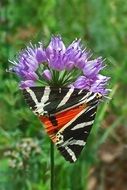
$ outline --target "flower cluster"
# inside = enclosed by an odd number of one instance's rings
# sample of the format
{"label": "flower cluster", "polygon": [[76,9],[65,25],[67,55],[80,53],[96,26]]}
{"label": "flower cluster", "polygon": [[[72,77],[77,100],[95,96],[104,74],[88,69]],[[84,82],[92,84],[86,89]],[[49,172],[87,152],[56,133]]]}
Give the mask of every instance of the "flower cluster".
{"label": "flower cluster", "polygon": [[37,158],[40,154],[41,156],[41,148],[38,143],[38,142],[30,138],[26,138],[22,139],[19,143],[17,143],[16,147],[15,147],[11,150],[6,151],[4,154],[5,156],[9,158],[9,166],[12,168],[20,169],[20,170],[28,168],[29,166],[30,161],[36,157],[36,162],[37,160]]}
{"label": "flower cluster", "polygon": [[20,84],[20,88],[24,88],[34,86],[39,84],[43,85],[58,86],[62,87],[63,86],[70,86],[76,88],[89,90],[93,92],[98,92],[104,95],[108,94],[109,89],[106,89],[106,85],[109,78],[100,74],[100,71],[105,67],[103,63],[103,59],[100,57],[91,61],[91,57],[90,53],[85,49],[84,50],[81,44],[81,40],[75,40],[66,48],[60,36],[56,36],[51,38],[49,45],[44,48],[42,43],[38,43],[38,45],[33,46],[32,44],[24,50],[18,55],[16,60],[10,62],[14,65],[10,69],[10,71],[15,72],[19,76],[21,80]]}

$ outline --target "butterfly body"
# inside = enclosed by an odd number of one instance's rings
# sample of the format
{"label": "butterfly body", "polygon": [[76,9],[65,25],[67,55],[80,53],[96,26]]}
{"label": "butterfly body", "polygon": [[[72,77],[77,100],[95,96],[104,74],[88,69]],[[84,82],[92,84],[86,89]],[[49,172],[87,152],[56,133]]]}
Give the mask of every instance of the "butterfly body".
{"label": "butterfly body", "polygon": [[32,88],[27,88],[23,90],[24,98],[25,96],[26,101],[32,110],[38,117],[43,124],[47,133],[52,140],[56,145],[58,149],[67,161],[74,162],[76,161],[86,143],[87,138],[90,132],[92,125],[93,125],[96,112],[99,101],[102,97],[100,94],[91,92],[86,90],[82,90],[70,88],[64,88],[42,87],[30,87]]}

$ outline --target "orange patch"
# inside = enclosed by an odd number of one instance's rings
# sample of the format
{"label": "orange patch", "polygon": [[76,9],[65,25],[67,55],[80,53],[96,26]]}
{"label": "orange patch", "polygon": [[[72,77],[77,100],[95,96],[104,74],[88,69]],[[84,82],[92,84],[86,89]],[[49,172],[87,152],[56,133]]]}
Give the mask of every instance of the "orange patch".
{"label": "orange patch", "polygon": [[49,117],[45,116],[40,116],[39,118],[44,125],[46,131],[50,137],[53,141],[54,142],[56,142],[56,138],[55,136],[58,131],[71,120],[87,106],[85,105],[80,105],[82,106],[77,106],[77,107],[63,112],[61,113],[56,114],[55,116],[58,124],[57,126],[53,126],[50,120],[49,121]]}

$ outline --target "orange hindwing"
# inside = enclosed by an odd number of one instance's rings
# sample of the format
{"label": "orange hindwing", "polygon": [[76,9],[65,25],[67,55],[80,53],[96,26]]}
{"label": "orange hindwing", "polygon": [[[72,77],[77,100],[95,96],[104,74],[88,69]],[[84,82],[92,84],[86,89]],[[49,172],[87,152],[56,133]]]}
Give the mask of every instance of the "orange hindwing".
{"label": "orange hindwing", "polygon": [[54,116],[55,121],[56,119],[57,125],[53,125],[53,121],[49,119],[51,118],[47,116],[39,116],[39,118],[44,125],[45,129],[47,133],[53,141],[55,144],[56,140],[56,133],[70,121],[79,113],[83,110],[85,106],[84,105],[78,106],[72,109],[59,113],[55,115]]}

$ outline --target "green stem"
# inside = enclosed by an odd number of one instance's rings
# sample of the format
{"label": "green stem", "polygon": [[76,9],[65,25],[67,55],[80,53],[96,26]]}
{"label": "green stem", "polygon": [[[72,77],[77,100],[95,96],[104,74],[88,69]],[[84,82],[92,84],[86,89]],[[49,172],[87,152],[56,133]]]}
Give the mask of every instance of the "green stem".
{"label": "green stem", "polygon": [[54,190],[54,145],[52,141],[51,140],[50,152],[50,156],[51,170],[51,181],[50,186],[51,184],[50,189],[53,190]]}

